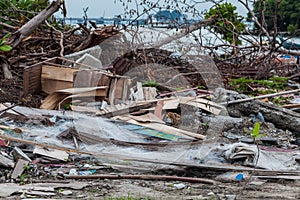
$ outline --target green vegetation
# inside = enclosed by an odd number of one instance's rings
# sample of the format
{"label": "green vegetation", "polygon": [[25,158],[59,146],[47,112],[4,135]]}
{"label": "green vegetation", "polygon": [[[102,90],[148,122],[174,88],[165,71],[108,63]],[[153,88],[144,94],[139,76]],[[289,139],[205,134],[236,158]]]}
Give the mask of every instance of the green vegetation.
{"label": "green vegetation", "polygon": [[141,86],[146,87],[153,87],[157,88],[159,85],[160,84],[154,81],[148,81],[142,84],[144,85]]}
{"label": "green vegetation", "polygon": [[[290,0],[283,0],[279,1],[275,0],[266,0],[262,1],[255,1],[254,8],[253,10],[257,18],[260,19],[262,18],[262,11],[264,11],[265,19],[265,23],[268,30],[274,30],[274,24],[275,24],[276,24],[280,31],[287,31],[292,32],[296,30],[300,25],[299,15],[300,9],[300,1]],[[273,22],[275,22],[275,18],[276,19],[276,23]]]}
{"label": "green vegetation", "polygon": [[253,131],[251,133],[252,138],[256,140],[261,138],[262,135],[260,133],[260,123],[258,122],[256,122],[254,126]]}
{"label": "green vegetation", "polygon": [[236,45],[238,45],[242,43],[239,39],[238,37],[240,33],[241,33],[245,30],[246,26],[245,24],[241,22],[242,18],[240,17],[236,11],[237,7],[232,5],[233,4],[229,3],[225,2],[226,3],[219,4],[215,7],[210,9],[208,13],[207,12],[204,19],[208,19],[212,17],[217,17],[216,21],[209,25],[211,29],[215,31],[217,33],[221,34],[223,39],[231,44]]}
{"label": "green vegetation", "polygon": [[[250,78],[240,77],[242,78],[231,79],[229,82],[230,86],[236,91],[243,93],[251,94],[252,92],[254,95],[261,94],[267,94],[277,92],[283,90],[287,88],[287,84],[288,78],[284,77],[272,77],[267,80],[255,80],[251,78]],[[249,91],[250,88],[255,88],[255,90],[250,92]]]}
{"label": "green vegetation", "polygon": [[[41,11],[49,5],[49,1],[47,0],[1,0],[0,3],[0,10],[1,8],[0,17],[0,22],[3,22],[7,24],[15,26],[15,25],[19,26],[21,22],[21,24],[23,24],[30,19],[34,17],[37,13]],[[0,28],[2,28],[1,25]]]}
{"label": "green vegetation", "polygon": [[6,44],[6,40],[10,35],[11,34],[7,34],[1,39],[0,40],[0,51],[4,52],[8,52],[11,51],[12,47]]}
{"label": "green vegetation", "polygon": [[[237,91],[237,92],[246,94],[250,96],[266,95],[267,94],[276,93],[284,90],[288,90],[288,78],[284,77],[272,77],[267,80],[255,80],[251,78],[250,78],[240,77],[242,78],[230,79],[229,84],[233,90]],[[288,96],[278,96],[276,97],[272,97],[271,100],[274,103],[279,104],[283,104],[292,99]]]}

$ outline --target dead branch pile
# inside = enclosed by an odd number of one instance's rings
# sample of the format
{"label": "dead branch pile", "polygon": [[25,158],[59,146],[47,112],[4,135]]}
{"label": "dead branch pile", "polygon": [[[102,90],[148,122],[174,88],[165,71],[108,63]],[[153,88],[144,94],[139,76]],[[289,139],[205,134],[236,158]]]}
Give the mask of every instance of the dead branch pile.
{"label": "dead branch pile", "polygon": [[107,38],[119,33],[119,32],[115,27],[111,26],[104,27],[100,29],[91,30],[82,25],[74,29],[66,30],[61,33],[54,30],[54,27],[50,28],[45,25],[43,25],[37,29],[28,37],[15,48],[7,54],[8,61],[10,66],[14,73],[21,77],[24,66],[25,67],[53,57],[60,56],[62,48],[64,49],[64,54],[68,54],[79,51],[98,44]]}
{"label": "dead branch pile", "polygon": [[[140,78],[137,80],[154,81],[160,83],[168,87],[178,87],[187,86],[182,84],[184,82],[188,82],[190,86],[195,87],[200,85],[205,86],[205,82],[196,68],[190,63],[185,59],[178,57],[172,55],[172,52],[166,50],[150,48],[151,49],[138,49],[138,50],[129,52],[118,58],[112,64],[114,67],[112,71],[117,74],[122,75],[134,74],[135,77]],[[145,69],[146,71],[147,77],[140,77],[145,75]],[[172,84],[176,82],[177,85]]]}

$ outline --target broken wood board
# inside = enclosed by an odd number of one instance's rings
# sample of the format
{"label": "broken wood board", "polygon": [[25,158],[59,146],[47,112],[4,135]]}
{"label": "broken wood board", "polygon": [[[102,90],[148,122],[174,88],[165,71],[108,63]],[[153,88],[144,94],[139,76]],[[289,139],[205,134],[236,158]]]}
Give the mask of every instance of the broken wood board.
{"label": "broken wood board", "polygon": [[109,94],[108,96],[110,105],[119,104],[119,103],[127,101],[129,98],[129,88],[131,84],[131,80],[130,80],[126,77],[113,77],[109,86]]}
{"label": "broken wood board", "polygon": [[[158,101],[163,101],[163,105],[162,110],[170,110],[177,109],[179,105],[180,101],[180,99],[178,98],[171,98],[167,99],[159,99],[155,100],[155,102]],[[153,108],[146,109],[144,110],[154,111],[155,109],[155,107],[151,107]]]}
{"label": "broken wood board", "polygon": [[65,161],[68,159],[69,155],[67,152],[61,150],[55,149],[48,149],[37,147],[36,147],[33,152],[35,154],[37,154],[45,156],[56,159],[60,160]]}
{"label": "broken wood board", "polygon": [[177,136],[185,137],[187,136],[196,139],[205,139],[205,136],[187,131],[175,128],[176,127],[173,127],[158,123],[142,123],[137,121],[133,119],[129,116],[128,115],[126,116],[119,116],[113,117],[113,119],[125,121],[129,123],[135,124],[143,126],[166,133],[171,134],[173,134]]}
{"label": "broken wood board", "polygon": [[14,162],[10,159],[0,154],[0,165],[7,167],[11,167],[12,169],[14,166]]}
{"label": "broken wood board", "polygon": [[139,122],[144,122],[142,123],[150,122],[150,123],[152,122],[161,124],[165,124],[165,122],[153,114],[152,113],[148,113],[146,114],[137,116],[133,115],[127,115],[128,117],[133,119]]}
{"label": "broken wood board", "polygon": [[[219,115],[223,108],[223,106],[209,100],[197,97],[176,97],[174,98],[161,99],[153,100],[154,101],[163,100],[164,102],[163,110],[168,110],[177,109],[179,105],[180,104],[184,104],[194,106],[216,115]],[[151,111],[155,110],[155,108],[154,108],[148,108],[150,109],[145,109]],[[142,102],[144,101],[140,101],[138,102]]]}
{"label": "broken wood board", "polygon": [[286,109],[295,108],[300,108],[300,104],[299,103],[297,104],[290,104],[282,105],[283,108],[288,108]]}
{"label": "broken wood board", "polygon": [[105,86],[99,86],[101,87],[97,87],[77,88],[71,88],[60,90],[57,91],[47,96],[42,103],[40,108],[45,109],[50,109],[48,110],[54,109],[58,107],[60,107],[61,104],[66,103],[68,102],[64,102],[73,98],[90,97],[101,97],[105,98],[107,93],[107,87]]}
{"label": "broken wood board", "polygon": [[[23,71],[23,82],[24,94],[26,95],[30,93],[37,93],[41,91],[42,89],[42,66],[44,66],[57,67],[54,69],[56,69],[60,68],[61,70],[68,69],[73,69],[78,71],[81,69],[75,69],[74,67],[75,63],[77,65],[85,66],[86,69],[89,66],[79,63],[77,63],[73,61],[60,57],[55,57],[39,63],[35,64],[34,65],[25,67]],[[72,79],[68,76],[73,76],[73,72],[69,73],[71,74],[67,74],[68,78],[65,77],[63,80],[68,80],[65,82],[68,82]],[[66,61],[70,64],[69,66],[60,64],[58,63],[65,63]],[[58,76],[60,76],[58,73],[50,71],[49,73],[54,73]],[[52,79],[50,76],[45,74],[47,76],[51,79]],[[52,89],[50,87],[46,86],[48,89]],[[49,84],[48,83],[44,81],[45,84]],[[72,68],[68,67],[72,65]],[[107,73],[109,72],[105,72],[103,73]],[[51,82],[55,82],[55,80]],[[65,87],[63,88],[67,88],[69,87]]]}
{"label": "broken wood board", "polygon": [[222,110],[222,106],[215,103],[209,100],[204,99],[195,97],[181,97],[180,99],[180,103],[182,104],[189,105],[200,108],[201,109],[211,113],[215,115],[219,115]]}
{"label": "broken wood board", "polygon": [[143,87],[143,91],[145,100],[152,100],[156,98],[157,94],[157,89],[154,87]]}
{"label": "broken wood board", "polygon": [[127,104],[122,104],[110,105],[106,107],[102,110],[98,110],[100,111],[96,112],[96,115],[106,117],[111,117],[126,114],[133,112],[140,111],[138,110],[144,109],[155,106],[156,102],[148,102],[138,103],[138,104],[135,102],[130,102]]}
{"label": "broken wood board", "polygon": [[127,102],[129,103],[125,103],[113,105],[108,105],[103,109],[98,108],[100,107],[92,106],[82,106],[70,105],[71,110],[79,112],[94,113],[98,116],[106,117],[110,118],[109,117],[121,115],[130,113],[138,111],[142,109],[149,108],[156,104],[154,103],[146,103],[138,105],[134,102]]}
{"label": "broken wood board", "polygon": [[26,169],[24,168],[27,164],[28,166],[29,161],[21,159],[18,159],[18,160],[11,176],[12,179],[18,178],[24,171]]}
{"label": "broken wood board", "polygon": [[171,141],[176,142],[182,140],[193,140],[193,138],[189,138],[185,136],[183,137],[172,134],[170,134],[156,130],[142,126],[134,124],[128,124],[126,125],[121,125],[119,126],[125,129],[126,129],[135,133],[144,135],[157,138]]}
{"label": "broken wood board", "polygon": [[90,184],[87,182],[72,182],[68,183],[35,183],[22,185],[14,183],[1,183],[0,186],[0,197],[4,197],[2,198],[8,197],[15,193],[22,193],[22,191],[30,190],[37,191],[54,191],[54,189],[63,188],[69,188],[77,190],[79,190],[88,186]]}
{"label": "broken wood board", "polygon": [[61,67],[46,65],[42,65],[41,83],[42,89],[45,93],[50,94],[58,90],[69,88],[73,87],[73,73],[79,71],[79,69],[76,69],[68,67]]}

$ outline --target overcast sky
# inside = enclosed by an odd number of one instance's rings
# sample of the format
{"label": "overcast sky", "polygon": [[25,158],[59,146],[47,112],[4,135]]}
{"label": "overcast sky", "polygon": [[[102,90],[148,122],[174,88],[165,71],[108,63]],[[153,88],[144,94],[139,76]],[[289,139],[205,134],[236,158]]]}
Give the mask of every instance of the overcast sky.
{"label": "overcast sky", "polygon": [[[88,12],[87,10],[88,17],[113,17],[120,14],[124,13],[124,9],[122,5],[119,1],[120,0],[116,0],[116,4],[115,2],[114,4],[115,0],[65,0],[67,8],[67,17],[80,17],[80,19],[83,15],[83,8],[89,7],[88,8]],[[246,16],[246,11],[243,7],[243,6],[237,3],[237,0],[226,0],[229,2],[233,3],[237,8],[238,13],[244,16]],[[202,4],[199,7],[200,11],[202,9],[207,9],[211,6],[208,4]]]}

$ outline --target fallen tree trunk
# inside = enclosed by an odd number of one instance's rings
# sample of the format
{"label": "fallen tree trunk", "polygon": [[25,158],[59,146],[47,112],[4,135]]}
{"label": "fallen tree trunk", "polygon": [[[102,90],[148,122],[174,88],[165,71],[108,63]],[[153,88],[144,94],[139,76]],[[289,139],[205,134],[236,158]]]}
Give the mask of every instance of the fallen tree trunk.
{"label": "fallen tree trunk", "polygon": [[232,104],[227,107],[229,114],[234,113],[238,111],[244,115],[257,114],[256,112],[258,112],[262,113],[266,121],[273,123],[276,127],[283,129],[287,129],[295,133],[297,135],[295,136],[300,136],[300,114],[296,112],[271,104],[266,103],[261,101],[250,101],[252,102],[247,102]]}
{"label": "fallen tree trunk", "polygon": [[23,39],[27,37],[42,23],[47,19],[53,15],[54,13],[58,11],[60,7],[64,2],[64,0],[58,0],[54,1],[46,8],[33,18],[25,24],[10,36],[11,37],[7,40],[8,44],[12,46],[12,47],[16,47]]}

